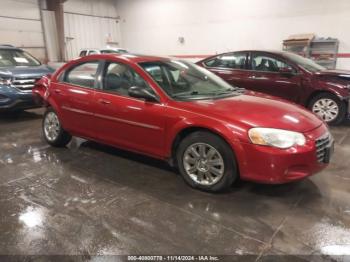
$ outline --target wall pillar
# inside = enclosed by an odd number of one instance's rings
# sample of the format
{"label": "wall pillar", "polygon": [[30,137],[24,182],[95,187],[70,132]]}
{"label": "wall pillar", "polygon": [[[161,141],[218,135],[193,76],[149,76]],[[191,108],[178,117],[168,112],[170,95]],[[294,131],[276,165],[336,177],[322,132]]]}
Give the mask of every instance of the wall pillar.
{"label": "wall pillar", "polygon": [[58,40],[59,46],[59,60],[61,61],[65,61],[66,59],[65,37],[64,32],[64,3],[68,0],[47,0],[47,9],[55,12],[55,16],[57,29]]}

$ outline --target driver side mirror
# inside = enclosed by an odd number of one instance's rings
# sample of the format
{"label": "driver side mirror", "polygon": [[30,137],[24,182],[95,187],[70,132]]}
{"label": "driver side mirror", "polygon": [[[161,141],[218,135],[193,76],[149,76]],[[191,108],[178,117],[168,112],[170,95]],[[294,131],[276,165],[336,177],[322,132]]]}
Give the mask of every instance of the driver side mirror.
{"label": "driver side mirror", "polygon": [[289,67],[284,67],[279,69],[279,73],[283,74],[284,75],[290,76],[295,74],[295,70],[294,72],[293,68]]}
{"label": "driver side mirror", "polygon": [[136,86],[135,86],[128,88],[128,93],[130,97],[138,98],[143,99],[150,102],[159,102],[159,98],[154,94],[149,91],[145,88],[140,87]]}

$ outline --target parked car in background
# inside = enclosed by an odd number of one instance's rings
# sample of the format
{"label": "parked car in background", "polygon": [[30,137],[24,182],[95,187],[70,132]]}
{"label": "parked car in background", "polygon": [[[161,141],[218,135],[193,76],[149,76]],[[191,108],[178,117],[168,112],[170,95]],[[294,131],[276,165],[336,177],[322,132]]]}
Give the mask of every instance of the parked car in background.
{"label": "parked car in background", "polygon": [[94,54],[98,54],[100,53],[99,49],[82,49],[79,54],[79,57],[82,57]]}
{"label": "parked car in background", "polygon": [[103,49],[84,49],[80,52],[79,56],[82,57],[89,55],[96,54],[105,54],[114,53],[119,54],[128,53],[128,51],[126,49],[122,48],[107,48]]}
{"label": "parked car in background", "polygon": [[105,49],[101,49],[100,52],[102,54],[124,54],[129,52],[126,49],[122,48],[107,48]]}
{"label": "parked car in background", "polygon": [[38,80],[43,76],[52,73],[53,69],[45,65],[43,65],[35,58],[23,50],[9,45],[0,45],[0,111],[18,111],[37,107],[37,104],[33,101],[32,90],[36,81]]}
{"label": "parked car in background", "polygon": [[302,105],[308,108],[329,124],[337,124],[344,120],[349,113],[350,83],[350,71],[338,70],[329,70],[304,57],[288,52],[256,51],[242,51],[226,53],[210,57],[196,63],[221,77],[232,85],[269,94],[275,96],[283,98]]}
{"label": "parked car in background", "polygon": [[218,191],[227,188],[238,178],[266,183],[284,183],[304,178],[326,168],[333,150],[333,139],[326,125],[312,113],[297,105],[269,98],[265,95],[234,88],[211,72],[189,62],[157,57],[126,55],[93,55],[69,62],[56,72],[50,79],[44,77],[34,88],[33,93],[42,97],[47,108],[43,121],[43,133],[47,142],[54,146],[65,146],[74,135],[169,161],[177,166],[185,181],[193,187],[209,191]]}

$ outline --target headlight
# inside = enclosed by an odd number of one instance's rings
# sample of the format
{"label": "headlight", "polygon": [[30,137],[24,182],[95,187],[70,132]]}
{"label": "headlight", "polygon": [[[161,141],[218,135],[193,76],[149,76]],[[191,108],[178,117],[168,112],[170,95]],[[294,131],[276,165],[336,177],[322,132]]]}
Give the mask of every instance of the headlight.
{"label": "headlight", "polygon": [[0,77],[0,85],[11,85],[11,78],[4,78]]}
{"label": "headlight", "polygon": [[299,146],[305,145],[306,140],[304,135],[301,133],[290,131],[280,129],[266,128],[253,128],[248,131],[249,138],[253,144],[271,146],[284,149],[292,147],[294,145],[301,145]]}

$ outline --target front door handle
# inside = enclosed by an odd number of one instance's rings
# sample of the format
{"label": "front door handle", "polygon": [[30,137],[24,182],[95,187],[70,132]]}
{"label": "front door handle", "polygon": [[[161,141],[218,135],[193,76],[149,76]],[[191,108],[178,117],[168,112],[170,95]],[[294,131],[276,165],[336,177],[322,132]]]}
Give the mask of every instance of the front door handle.
{"label": "front door handle", "polygon": [[107,100],[103,99],[99,99],[98,102],[105,105],[111,104],[111,102]]}
{"label": "front door handle", "polygon": [[263,76],[259,77],[254,75],[247,78],[250,78],[248,79],[259,80],[267,80],[268,78]]}
{"label": "front door handle", "polygon": [[61,92],[61,90],[59,89],[54,89],[54,91],[56,94],[60,94]]}

